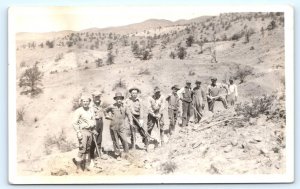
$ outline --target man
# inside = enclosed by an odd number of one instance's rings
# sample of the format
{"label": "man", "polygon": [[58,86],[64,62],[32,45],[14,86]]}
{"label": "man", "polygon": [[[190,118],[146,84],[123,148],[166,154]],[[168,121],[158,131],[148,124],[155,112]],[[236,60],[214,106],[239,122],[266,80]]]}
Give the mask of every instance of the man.
{"label": "man", "polygon": [[77,167],[76,173],[80,170],[80,169],[90,171],[89,164],[90,166],[90,149],[92,142],[92,134],[98,134],[95,130],[95,121],[94,114],[92,110],[89,106],[91,100],[88,96],[84,95],[83,95],[80,100],[82,106],[77,109],[74,114],[73,122],[73,126],[77,134],[78,141],[79,143],[79,147],[78,156],[72,160]]}
{"label": "man", "polygon": [[[103,125],[104,111],[101,105],[101,97],[102,93],[99,91],[95,91],[93,94],[93,102],[91,106],[91,107],[93,110],[96,123],[95,130],[97,131],[98,135],[95,135],[96,142],[94,139],[91,145],[91,152],[90,156],[93,161],[95,158],[95,153],[99,153],[100,158],[105,160],[108,158],[102,154],[102,141]],[[96,149],[96,144],[97,142],[98,149]]]}
{"label": "man", "polygon": [[[154,90],[154,94],[149,98],[148,103],[148,110],[147,125],[147,129],[150,136],[153,129],[156,125],[159,127],[160,127],[160,137],[161,145],[165,144],[164,143],[163,132],[165,131],[163,130],[164,124],[163,111],[165,107],[165,103],[164,98],[161,94],[160,92],[161,92],[159,88],[155,86]],[[146,149],[148,152],[148,147],[149,143],[148,138],[145,143],[146,143]]]}
{"label": "man", "polygon": [[219,83],[215,83],[217,82],[217,78],[213,78],[211,79],[211,83],[208,87],[207,90],[207,99],[209,111],[213,112],[214,111],[214,107],[215,101],[220,101],[222,102],[225,109],[229,108],[228,107],[227,102],[224,96],[221,95],[222,89],[224,88],[228,91],[227,85]]}
{"label": "man", "polygon": [[143,128],[142,127],[143,119],[142,121],[143,111],[142,106],[140,98],[138,98],[138,93],[141,93],[140,89],[134,87],[128,90],[131,95],[125,102],[126,105],[131,113],[133,117],[133,126],[132,124],[130,128],[131,130],[131,142],[132,146],[131,147],[132,149],[136,149],[136,132],[138,131],[141,136],[142,136],[144,144],[147,139],[147,137]]}
{"label": "man", "polygon": [[[125,107],[123,103],[124,97],[121,92],[117,92],[114,98],[113,98],[116,102],[112,105],[108,107],[105,111],[108,115],[107,114],[106,118],[111,120],[110,127],[110,132],[113,143],[115,154],[119,157],[125,157],[126,159],[126,154],[129,152],[128,145],[126,138],[126,119],[128,119],[130,125],[133,125],[132,115],[130,111]],[[120,150],[119,140],[121,141],[125,154],[123,155]]]}
{"label": "man", "polygon": [[175,131],[175,127],[177,120],[180,105],[180,101],[179,97],[177,93],[179,89],[179,86],[177,85],[175,85],[171,87],[172,92],[166,99],[166,100],[168,103],[168,114],[170,122],[169,129],[169,134],[172,135]]}
{"label": "man", "polygon": [[191,116],[192,108],[192,94],[191,85],[191,81],[187,80],[186,83],[185,87],[179,90],[178,93],[179,96],[181,101],[182,101],[182,127],[188,126],[189,121]]}
{"label": "man", "polygon": [[192,103],[194,111],[194,122],[197,123],[201,120],[204,108],[205,108],[205,103],[204,101],[206,100],[205,96],[206,96],[204,91],[202,87],[201,86],[201,81],[196,80],[198,81],[195,82],[196,86],[196,87],[193,88],[193,103]]}
{"label": "man", "polygon": [[234,105],[237,100],[238,94],[237,85],[233,83],[233,79],[229,79],[228,92],[227,98],[227,102],[232,106],[234,106]]}

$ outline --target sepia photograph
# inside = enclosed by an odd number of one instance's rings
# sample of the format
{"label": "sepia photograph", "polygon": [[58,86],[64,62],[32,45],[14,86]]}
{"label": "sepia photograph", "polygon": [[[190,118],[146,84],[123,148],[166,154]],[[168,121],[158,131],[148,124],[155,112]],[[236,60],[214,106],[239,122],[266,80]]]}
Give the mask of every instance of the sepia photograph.
{"label": "sepia photograph", "polygon": [[144,6],[116,6],[112,7],[10,7],[8,24],[9,30],[9,169],[9,182],[13,184],[115,184],[138,183],[263,183],[294,182],[294,82],[293,9],[289,6]]}

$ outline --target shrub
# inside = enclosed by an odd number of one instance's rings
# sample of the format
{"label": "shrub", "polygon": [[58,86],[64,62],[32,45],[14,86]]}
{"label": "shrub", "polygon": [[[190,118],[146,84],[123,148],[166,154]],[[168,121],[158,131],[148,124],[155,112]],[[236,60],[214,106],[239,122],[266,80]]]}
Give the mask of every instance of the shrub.
{"label": "shrub", "polygon": [[273,30],[276,26],[276,24],[274,20],[272,20],[268,25],[266,29],[269,30]]}
{"label": "shrub", "polygon": [[191,70],[190,70],[188,74],[190,76],[196,75],[195,74],[195,72]]}
{"label": "shrub", "polygon": [[260,115],[265,115],[270,119],[278,120],[279,119],[285,119],[286,115],[285,110],[284,103],[283,101],[279,101],[277,96],[275,95],[264,95],[260,97],[251,98],[251,102],[247,102],[241,103],[236,104],[235,109],[237,115],[243,115],[246,119],[255,118],[259,116]]}
{"label": "shrub", "polygon": [[32,97],[42,92],[42,89],[38,87],[41,85],[42,85],[42,81],[43,73],[38,69],[37,65],[35,65],[31,68],[26,69],[24,73],[21,76],[19,82],[19,87],[22,87],[26,90],[21,93],[22,94],[26,94],[30,93]]}
{"label": "shrub", "polygon": [[141,69],[138,74],[139,75],[150,75],[150,73],[149,69]]}
{"label": "shrub", "polygon": [[54,41],[51,41],[47,40],[46,42],[46,46],[48,46],[48,48],[53,48],[54,46]]}
{"label": "shrub", "polygon": [[103,65],[103,60],[99,58],[95,60],[96,66],[97,67],[102,67]]}
{"label": "shrub", "polygon": [[47,134],[45,137],[44,142],[45,152],[47,155],[51,154],[51,149],[54,145],[55,146],[61,151],[59,152],[67,152],[72,150],[76,148],[76,144],[72,142],[67,140],[66,135],[63,129],[62,129],[60,133],[59,132],[57,136],[55,135],[51,135]]}
{"label": "shrub", "polygon": [[177,166],[175,162],[169,160],[169,161],[166,162],[161,164],[160,167],[161,171],[162,169],[163,174],[167,174],[172,173],[177,169]]}
{"label": "shrub", "polygon": [[183,47],[179,47],[178,50],[177,55],[179,59],[184,59],[186,57],[187,53],[185,48]]}
{"label": "shrub", "polygon": [[126,89],[126,85],[125,81],[121,80],[123,79],[121,77],[114,85],[112,90],[114,90],[118,88],[121,88]]}
{"label": "shrub", "polygon": [[113,43],[111,42],[109,42],[107,46],[107,50],[109,50],[109,51],[113,49]]}
{"label": "shrub", "polygon": [[243,83],[244,83],[246,77],[253,74],[253,68],[249,66],[245,65],[247,66],[242,65],[238,64],[240,65],[237,65],[233,74],[233,78],[236,79],[240,80],[240,84]]}
{"label": "shrub", "polygon": [[23,106],[22,108],[18,109],[17,112],[17,122],[19,122],[24,121],[25,109]]}
{"label": "shrub", "polygon": [[141,59],[142,60],[147,60],[151,59],[153,55],[151,51],[151,49],[147,49],[143,48],[144,49],[140,49],[140,50],[137,57]]}
{"label": "shrub", "polygon": [[186,40],[187,47],[191,47],[194,42],[194,38],[191,34]]}
{"label": "shrub", "polygon": [[55,61],[56,62],[57,62],[61,60],[63,58],[64,54],[62,53],[60,53],[56,56]]}
{"label": "shrub", "polygon": [[171,57],[169,58],[175,59],[176,56],[174,52],[172,52],[174,51],[170,52],[169,56]]}
{"label": "shrub", "polygon": [[107,57],[106,64],[109,65],[114,64],[114,59],[115,57],[110,51],[107,55]]}
{"label": "shrub", "polygon": [[254,50],[254,47],[252,46],[251,45],[250,50]]}

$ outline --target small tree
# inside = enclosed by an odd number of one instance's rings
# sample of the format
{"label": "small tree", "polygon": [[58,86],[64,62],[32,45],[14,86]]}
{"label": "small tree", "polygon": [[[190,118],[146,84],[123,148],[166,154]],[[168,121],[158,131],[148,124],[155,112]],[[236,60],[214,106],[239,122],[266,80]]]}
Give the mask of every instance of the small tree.
{"label": "small tree", "polygon": [[42,89],[38,87],[43,84],[41,82],[43,75],[43,73],[38,69],[37,65],[35,65],[31,68],[26,69],[24,73],[22,74],[20,79],[19,82],[19,87],[22,87],[26,90],[21,93],[22,94],[26,94],[30,93],[32,97],[42,92]]}
{"label": "small tree", "polygon": [[46,42],[46,46],[48,46],[48,48],[53,48],[54,46],[54,41],[51,41],[47,40]]}
{"label": "small tree", "polygon": [[272,20],[267,27],[267,30],[273,30],[276,26],[276,24],[274,20]]}
{"label": "small tree", "polygon": [[179,47],[177,54],[178,58],[180,59],[184,59],[186,57],[187,53],[185,48],[183,47]]}
{"label": "small tree", "polygon": [[113,54],[110,52],[109,52],[107,56],[107,60],[106,61],[107,65],[115,64],[114,63],[114,58],[115,58]]}
{"label": "small tree", "polygon": [[103,60],[99,58],[95,60],[96,66],[97,67],[102,67],[103,65]]}
{"label": "small tree", "polygon": [[237,66],[234,73],[233,74],[233,78],[236,79],[240,80],[240,84],[243,83],[244,83],[246,77],[253,74],[253,68],[249,66],[245,65],[247,66],[238,65]]}
{"label": "small tree", "polygon": [[109,51],[113,49],[113,43],[111,42],[109,42],[107,46],[107,50],[109,50]]}
{"label": "small tree", "polygon": [[172,52],[174,51],[170,52],[169,56],[171,57],[169,58],[175,59],[176,56],[174,52]]}
{"label": "small tree", "polygon": [[191,47],[194,42],[194,38],[191,34],[186,40],[187,47]]}

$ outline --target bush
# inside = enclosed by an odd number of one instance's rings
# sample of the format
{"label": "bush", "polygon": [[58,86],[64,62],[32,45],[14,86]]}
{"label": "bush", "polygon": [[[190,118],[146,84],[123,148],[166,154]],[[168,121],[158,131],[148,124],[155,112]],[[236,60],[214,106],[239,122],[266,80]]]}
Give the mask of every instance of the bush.
{"label": "bush", "polygon": [[26,69],[24,73],[21,76],[19,82],[19,87],[23,87],[24,89],[24,91],[20,93],[22,94],[26,94],[30,93],[32,97],[42,92],[42,89],[38,87],[41,85],[42,85],[42,81],[43,73],[38,69],[37,65],[36,65],[31,68]]}
{"label": "bush", "polygon": [[145,70],[141,69],[138,74],[139,75],[150,75],[150,73],[149,69],[143,69]]}
{"label": "bush", "polygon": [[269,30],[271,30],[275,29],[276,25],[275,21],[273,19],[268,25],[266,29]]}
{"label": "bush", "polygon": [[97,67],[102,67],[103,65],[103,60],[99,58],[95,60],[96,66]]}
{"label": "bush", "polygon": [[195,74],[195,72],[191,70],[190,70],[188,74],[190,76],[196,75]]}
{"label": "bush", "polygon": [[175,59],[176,56],[174,52],[172,52],[174,51],[170,52],[169,56],[171,57],[169,58]]}
{"label": "bush", "polygon": [[270,119],[278,120],[279,119],[285,119],[286,117],[284,103],[283,101],[276,100],[279,98],[275,95],[264,95],[261,97],[256,97],[251,99],[251,102],[247,102],[241,103],[236,104],[235,109],[237,115],[243,115],[246,119],[255,118],[261,115],[265,115]]}
{"label": "bush", "polygon": [[236,67],[232,77],[235,79],[240,80],[240,84],[243,83],[244,83],[246,77],[253,74],[253,68],[249,66],[245,65],[247,66],[241,65],[237,65],[237,67]]}
{"label": "bush", "polygon": [[191,47],[194,42],[194,38],[191,34],[186,40],[187,47]]}
{"label": "bush", "polygon": [[107,58],[106,63],[108,65],[114,64],[114,58],[115,58],[113,54],[110,52],[107,54]]}
{"label": "bush", "polygon": [[169,161],[166,162],[161,164],[160,167],[160,168],[163,173],[163,174],[167,174],[172,173],[177,169],[177,166],[175,162],[169,160]]}
{"label": "bush", "polygon": [[76,144],[72,142],[67,140],[66,135],[63,129],[62,129],[58,136],[54,135],[49,135],[49,134],[45,136],[44,142],[45,152],[48,155],[52,153],[51,148],[55,146],[56,147],[61,151],[59,152],[67,152],[72,150],[76,148]]}
{"label": "bush", "polygon": [[153,55],[151,51],[151,49],[143,49],[145,48],[141,49],[140,50],[137,56],[140,60],[147,60],[151,59]]}
{"label": "bush", "polygon": [[56,56],[55,61],[56,62],[57,62],[63,58],[64,54],[62,53],[60,53]]}
{"label": "bush", "polygon": [[183,47],[179,47],[178,50],[177,55],[179,59],[184,59],[186,57],[187,53],[185,48]]}
{"label": "bush", "polygon": [[17,112],[17,122],[19,122],[24,121],[25,109],[23,106],[22,108],[18,109]]}
{"label": "bush", "polygon": [[123,79],[121,77],[114,85],[112,90],[116,90],[117,88],[121,88],[126,89],[126,85],[125,81],[121,80]]}
{"label": "bush", "polygon": [[46,44],[47,47],[48,45],[48,48],[53,48],[54,46],[54,41],[48,41],[47,39]]}

